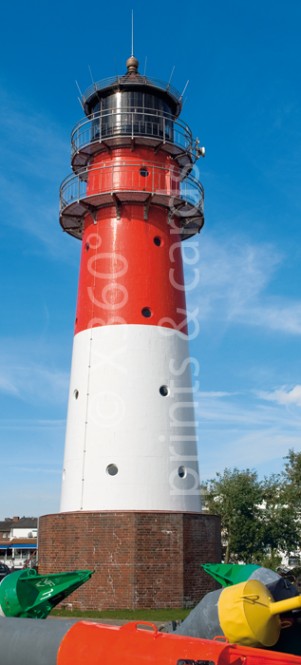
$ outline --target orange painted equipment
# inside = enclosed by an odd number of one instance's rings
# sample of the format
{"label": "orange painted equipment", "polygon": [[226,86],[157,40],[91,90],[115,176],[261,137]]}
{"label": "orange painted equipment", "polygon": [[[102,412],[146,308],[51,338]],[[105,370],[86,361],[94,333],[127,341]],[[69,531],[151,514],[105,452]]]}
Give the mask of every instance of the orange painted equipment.
{"label": "orange painted equipment", "polygon": [[287,654],[230,644],[223,640],[207,640],[159,632],[154,624],[143,622],[129,623],[121,627],[83,622],[78,622],[66,633],[60,645],[57,660],[57,665],[120,665],[182,665],[301,665],[301,657]]}

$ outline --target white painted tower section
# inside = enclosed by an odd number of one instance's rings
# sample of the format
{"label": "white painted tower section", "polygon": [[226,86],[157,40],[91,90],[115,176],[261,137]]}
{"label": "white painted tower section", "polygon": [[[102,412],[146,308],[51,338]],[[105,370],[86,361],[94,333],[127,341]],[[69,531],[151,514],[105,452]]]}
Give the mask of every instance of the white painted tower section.
{"label": "white painted tower section", "polygon": [[200,501],[194,411],[195,394],[192,389],[188,343],[186,335],[167,328],[143,325],[111,325],[86,330],[75,335],[70,389],[61,504],[61,511],[95,510],[200,511]]}

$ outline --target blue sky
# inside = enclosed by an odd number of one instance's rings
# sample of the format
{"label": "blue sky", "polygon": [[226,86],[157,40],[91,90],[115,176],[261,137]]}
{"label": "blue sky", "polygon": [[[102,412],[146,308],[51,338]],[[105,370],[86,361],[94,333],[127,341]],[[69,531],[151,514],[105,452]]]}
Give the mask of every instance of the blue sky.
{"label": "blue sky", "polygon": [[251,4],[235,0],[190,1],[183,12],[183,3],[139,2],[92,3],[87,7],[76,0],[18,0],[1,8],[0,137],[1,272],[0,387],[1,482],[0,493],[0,516],[41,514],[58,510],[80,247],[79,242],[62,233],[58,221],[58,193],[60,181],[70,172],[70,131],[82,116],[75,79],[83,90],[90,85],[89,64],[96,80],[123,72],[130,49],[131,8],[135,13],[135,52],[143,68],[147,57],[147,74],[167,81],[175,64],[173,83],[181,90],[189,79],[182,116],[207,149],[207,157],[198,164],[205,189],[206,226],[198,239],[200,285],[189,294],[188,307],[197,308],[201,332],[191,344],[191,353],[200,362],[200,394],[198,418],[200,470],[203,481],[228,466],[256,468],[261,476],[280,470],[289,447],[300,450],[301,400],[301,274],[300,189],[301,165],[301,114],[300,59],[301,5],[299,0],[254,0]]}

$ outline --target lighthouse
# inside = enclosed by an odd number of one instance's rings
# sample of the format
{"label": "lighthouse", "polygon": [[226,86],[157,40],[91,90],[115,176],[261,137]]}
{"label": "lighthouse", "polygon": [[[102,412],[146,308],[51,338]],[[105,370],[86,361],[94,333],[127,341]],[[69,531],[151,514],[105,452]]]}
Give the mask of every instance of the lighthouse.
{"label": "lighthouse", "polygon": [[[198,599],[198,587],[192,592],[193,581],[187,582],[188,568],[197,567],[197,552],[207,547],[206,561],[219,559],[218,519],[201,513],[194,409],[196,401],[189,352],[189,318],[186,307],[181,246],[200,231],[204,223],[204,194],[202,185],[193,172],[193,165],[202,153],[187,124],[179,119],[183,98],[171,85],[139,74],[139,61],[132,55],[127,61],[125,74],[93,83],[81,99],[85,117],[74,128],[71,138],[71,164],[73,173],[63,181],[60,191],[60,222],[64,231],[81,242],[81,254],[72,359],[60,510],[56,516],[43,516],[40,523],[40,560],[42,567],[49,572],[83,557],[80,566],[99,568],[99,583],[108,589],[98,600],[104,607],[180,605]],[[173,573],[179,582],[177,589],[164,590]],[[56,533],[58,554],[52,552],[48,534]],[[118,592],[121,569],[127,580]],[[160,580],[160,594],[154,587]]]}

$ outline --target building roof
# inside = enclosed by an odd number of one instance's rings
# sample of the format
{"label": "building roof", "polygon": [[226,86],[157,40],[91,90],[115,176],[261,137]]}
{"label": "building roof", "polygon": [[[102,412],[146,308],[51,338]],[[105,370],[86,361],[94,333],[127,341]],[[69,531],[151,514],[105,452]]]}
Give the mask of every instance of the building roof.
{"label": "building roof", "polygon": [[26,517],[24,516],[20,518],[12,517],[14,518],[5,518],[5,520],[0,522],[0,532],[2,532],[13,529],[33,528],[37,528],[38,519],[35,517]]}

